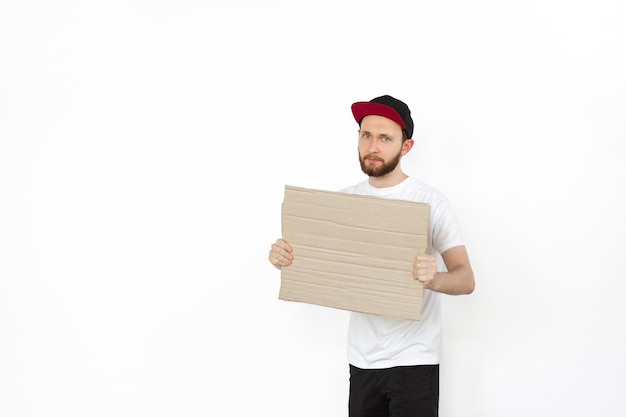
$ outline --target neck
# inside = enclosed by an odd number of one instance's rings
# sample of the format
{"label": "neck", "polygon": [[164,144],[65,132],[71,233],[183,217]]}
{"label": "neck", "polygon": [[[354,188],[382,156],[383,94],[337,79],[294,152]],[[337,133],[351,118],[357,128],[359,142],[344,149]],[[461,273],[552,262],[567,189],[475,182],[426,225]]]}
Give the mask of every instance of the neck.
{"label": "neck", "polygon": [[385,175],[378,177],[369,176],[369,184],[376,188],[386,188],[394,186],[399,184],[409,177],[405,173],[400,170],[395,170]]}

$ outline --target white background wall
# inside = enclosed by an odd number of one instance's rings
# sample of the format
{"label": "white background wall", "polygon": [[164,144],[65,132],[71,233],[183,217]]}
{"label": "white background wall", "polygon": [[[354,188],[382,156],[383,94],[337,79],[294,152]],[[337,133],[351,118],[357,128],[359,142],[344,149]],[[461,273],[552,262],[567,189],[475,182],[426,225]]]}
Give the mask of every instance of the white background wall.
{"label": "white background wall", "polygon": [[441,410],[442,417],[623,416],[625,409],[623,394],[626,383],[626,268],[624,257],[626,167],[626,8],[622,1],[519,1],[359,2],[149,1],[0,1],[0,416],[347,416],[348,373],[344,355],[347,312],[277,300],[280,274],[267,263],[268,246],[280,235],[280,210],[284,184],[334,190],[364,179],[356,160],[356,127],[349,109],[351,102],[391,93],[409,103],[414,113],[416,146],[403,161],[404,170],[441,189],[451,199],[460,219],[477,280],[477,291],[469,297],[445,298]]}

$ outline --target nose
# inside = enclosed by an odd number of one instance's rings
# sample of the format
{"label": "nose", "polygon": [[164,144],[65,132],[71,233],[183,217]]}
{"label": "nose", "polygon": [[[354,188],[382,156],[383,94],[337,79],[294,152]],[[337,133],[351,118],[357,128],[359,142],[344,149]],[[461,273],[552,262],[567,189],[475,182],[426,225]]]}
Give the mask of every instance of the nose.
{"label": "nose", "polygon": [[377,140],[370,140],[368,144],[368,153],[373,154],[378,152]]}

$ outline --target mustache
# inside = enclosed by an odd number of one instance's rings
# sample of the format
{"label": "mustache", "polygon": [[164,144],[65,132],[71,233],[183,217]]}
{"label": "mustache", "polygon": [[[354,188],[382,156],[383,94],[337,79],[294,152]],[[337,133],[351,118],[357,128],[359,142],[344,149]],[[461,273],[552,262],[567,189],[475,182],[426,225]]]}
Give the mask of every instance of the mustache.
{"label": "mustache", "polygon": [[370,154],[369,154],[362,157],[363,160],[368,159],[373,159],[382,162],[384,162],[385,161],[381,158],[377,156]]}

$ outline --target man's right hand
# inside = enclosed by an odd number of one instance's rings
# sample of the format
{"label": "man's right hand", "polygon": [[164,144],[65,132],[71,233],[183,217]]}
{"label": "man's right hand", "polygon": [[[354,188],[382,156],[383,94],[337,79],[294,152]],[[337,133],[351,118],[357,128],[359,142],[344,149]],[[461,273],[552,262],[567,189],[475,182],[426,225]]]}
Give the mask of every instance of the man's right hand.
{"label": "man's right hand", "polygon": [[292,248],[287,242],[280,238],[272,245],[269,254],[268,258],[271,264],[279,270],[283,267],[286,267],[292,264],[293,259]]}

